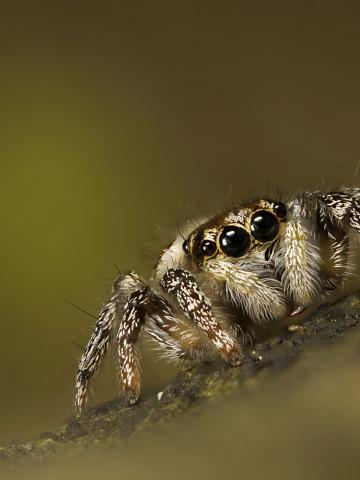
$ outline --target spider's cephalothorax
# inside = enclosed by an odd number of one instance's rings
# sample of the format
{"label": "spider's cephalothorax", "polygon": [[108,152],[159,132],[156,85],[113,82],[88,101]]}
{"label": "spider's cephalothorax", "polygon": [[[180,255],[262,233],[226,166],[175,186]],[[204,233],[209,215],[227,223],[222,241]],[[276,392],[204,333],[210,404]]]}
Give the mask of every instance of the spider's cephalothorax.
{"label": "spider's cephalothorax", "polygon": [[[132,405],[139,399],[140,390],[139,352],[136,345],[143,330],[154,339],[166,355],[172,359],[194,360],[209,359],[217,353],[229,364],[235,366],[243,362],[242,346],[246,325],[277,319],[300,312],[318,298],[334,290],[350,272],[348,257],[350,231],[360,232],[360,188],[347,188],[338,193],[306,192],[285,203],[271,200],[259,200],[210,219],[193,230],[184,238],[180,235],[163,253],[155,266],[152,279],[147,282],[134,272],[118,277],[114,284],[112,296],[101,312],[93,333],[81,359],[77,375],[76,392],[76,407],[79,412],[84,407],[89,396],[91,378],[99,366],[116,331],[120,372],[127,402]],[[223,309],[214,308],[214,304],[223,305]]]}

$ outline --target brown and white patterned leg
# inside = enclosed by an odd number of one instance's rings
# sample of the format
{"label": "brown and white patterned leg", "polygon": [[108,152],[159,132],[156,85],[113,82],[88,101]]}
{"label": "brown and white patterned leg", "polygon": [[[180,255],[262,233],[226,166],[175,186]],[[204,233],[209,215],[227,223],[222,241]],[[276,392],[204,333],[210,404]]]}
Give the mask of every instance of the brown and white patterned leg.
{"label": "brown and white patterned leg", "polygon": [[90,395],[90,382],[95,372],[99,369],[102,360],[108,349],[111,339],[114,326],[119,314],[119,310],[129,292],[136,286],[139,280],[137,275],[134,272],[118,277],[113,284],[112,296],[102,310],[96,323],[94,331],[82,356],[80,361],[76,379],[75,409],[79,414],[85,406]]}
{"label": "brown and white patterned leg", "polygon": [[199,336],[194,332],[190,332],[183,321],[176,317],[166,300],[146,285],[132,292],[124,308],[124,313],[117,337],[121,379],[124,389],[127,402],[131,405],[137,402],[140,392],[140,354],[136,347],[140,335],[143,329],[156,341],[164,354],[171,360],[200,360],[208,351],[201,343]]}
{"label": "brown and white patterned leg", "polygon": [[180,267],[176,267],[168,270],[163,277],[160,283],[161,287],[166,291],[170,293],[175,294],[179,305],[186,315],[198,325],[217,349],[225,360],[233,366],[238,365],[242,362],[243,356],[241,348],[238,344],[221,326],[214,316],[211,307],[211,303],[198,286],[194,278],[185,270]]}
{"label": "brown and white patterned leg", "polygon": [[140,391],[140,381],[139,354],[136,350],[136,345],[141,331],[145,323],[149,299],[149,287],[144,287],[132,292],[125,306],[124,313],[119,331],[117,336],[121,378],[124,387],[126,400],[130,405],[134,404],[138,400]]}
{"label": "brown and white patterned leg", "polygon": [[149,321],[146,322],[145,328],[148,334],[157,342],[159,350],[170,361],[184,360],[191,361],[196,361],[208,359],[212,356],[212,349],[209,343],[205,343],[202,337],[197,330],[190,328],[188,324],[174,312],[174,310],[164,298],[152,291],[152,305],[149,311]]}

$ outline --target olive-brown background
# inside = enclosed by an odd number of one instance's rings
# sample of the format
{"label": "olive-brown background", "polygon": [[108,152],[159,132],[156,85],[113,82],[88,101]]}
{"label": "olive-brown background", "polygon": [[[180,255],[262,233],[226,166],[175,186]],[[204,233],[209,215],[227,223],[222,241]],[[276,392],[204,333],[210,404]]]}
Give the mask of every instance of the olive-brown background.
{"label": "olive-brown background", "polygon": [[[93,320],[65,302],[70,301],[96,315],[117,272],[112,261],[122,270],[134,268],[144,275],[151,273],[147,250],[158,254],[169,239],[162,232],[176,233],[177,224],[194,214],[187,204],[204,213],[267,191],[289,195],[304,189],[359,183],[356,175],[360,154],[359,116],[360,112],[360,10],[358,1],[245,2],[195,0],[191,2],[141,1],[1,1],[0,25],[0,197],[1,245],[0,442],[56,428],[72,415],[73,384],[79,354],[90,333]],[[225,437],[220,447],[205,444],[211,458],[221,457],[229,445],[236,445],[243,429],[258,428],[254,419],[227,434],[222,429],[225,419],[210,436]],[[159,385],[175,372],[146,354],[144,372],[144,396],[151,386]],[[111,398],[118,392],[109,367],[94,385],[98,401]],[[194,466],[197,462],[187,457],[183,439],[171,450]],[[195,425],[201,442],[209,437],[201,420]],[[226,461],[234,471],[241,470],[241,457]],[[243,418],[234,404],[228,409],[228,418]],[[271,432],[267,441],[261,443],[260,456],[273,440]],[[212,467],[203,460],[203,473],[211,476]],[[146,470],[161,477],[161,467]],[[273,441],[281,444],[282,430]]]}

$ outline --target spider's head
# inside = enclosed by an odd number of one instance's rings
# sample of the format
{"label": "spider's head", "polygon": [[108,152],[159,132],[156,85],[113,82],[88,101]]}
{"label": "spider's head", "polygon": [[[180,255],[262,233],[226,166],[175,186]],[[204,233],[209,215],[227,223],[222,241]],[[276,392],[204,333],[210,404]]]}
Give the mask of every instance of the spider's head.
{"label": "spider's head", "polygon": [[195,268],[201,269],[209,261],[215,258],[239,258],[244,257],[252,251],[256,250],[265,252],[268,248],[278,237],[281,230],[281,223],[286,222],[287,210],[286,204],[270,200],[260,200],[252,204],[241,207],[224,215],[215,217],[197,227],[183,243],[183,249]]}

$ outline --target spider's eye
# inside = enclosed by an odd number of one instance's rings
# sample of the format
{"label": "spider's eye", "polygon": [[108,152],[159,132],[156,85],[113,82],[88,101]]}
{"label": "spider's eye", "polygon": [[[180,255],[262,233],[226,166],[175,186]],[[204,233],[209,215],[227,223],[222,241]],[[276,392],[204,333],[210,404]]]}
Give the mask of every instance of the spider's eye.
{"label": "spider's eye", "polygon": [[267,242],[273,240],[277,235],[279,231],[279,226],[278,221],[275,215],[265,210],[260,210],[253,214],[250,225],[252,236],[257,240],[261,242]]}
{"label": "spider's eye", "polygon": [[191,253],[190,252],[189,240],[185,240],[182,245],[182,247],[185,253],[187,254]]}
{"label": "spider's eye", "polygon": [[219,239],[220,245],[223,252],[227,255],[233,257],[241,257],[246,253],[249,248],[250,244],[250,238],[248,233],[242,228],[234,226],[228,226],[223,229]]}
{"label": "spider's eye", "polygon": [[204,240],[206,241],[203,241],[200,248],[202,253],[207,256],[210,256],[214,254],[217,248],[216,249],[216,244],[213,242],[208,240]]}
{"label": "spider's eye", "polygon": [[279,218],[283,218],[285,217],[287,213],[287,209],[286,205],[280,202],[275,202],[273,206],[273,210],[274,212],[278,217]]}

